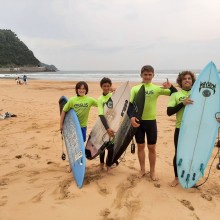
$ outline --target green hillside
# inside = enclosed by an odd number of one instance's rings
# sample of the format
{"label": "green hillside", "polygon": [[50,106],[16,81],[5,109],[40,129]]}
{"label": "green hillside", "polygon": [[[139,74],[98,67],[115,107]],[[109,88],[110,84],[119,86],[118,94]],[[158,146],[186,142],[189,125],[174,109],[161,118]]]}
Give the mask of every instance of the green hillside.
{"label": "green hillside", "polygon": [[34,55],[32,51],[28,49],[28,47],[21,41],[19,39],[15,33],[10,30],[6,30],[0,29],[0,67],[4,68],[3,67],[7,68],[11,67],[32,66],[38,66],[40,62]]}

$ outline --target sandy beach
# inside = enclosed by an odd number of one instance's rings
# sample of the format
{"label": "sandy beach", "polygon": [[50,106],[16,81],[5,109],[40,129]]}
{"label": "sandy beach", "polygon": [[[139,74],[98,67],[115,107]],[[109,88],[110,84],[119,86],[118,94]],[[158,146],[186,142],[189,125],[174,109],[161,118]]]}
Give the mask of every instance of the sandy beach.
{"label": "sandy beach", "polygon": [[[0,121],[0,220],[7,220],[56,220],[61,219],[90,220],[163,220],[220,220],[220,171],[216,170],[217,158],[213,163],[208,181],[198,189],[184,189],[179,185],[174,188],[169,186],[169,182],[173,180],[174,175],[172,163],[174,151],[173,136],[175,125],[175,116],[169,117],[165,114],[169,97],[161,96],[158,100],[157,112],[158,134],[156,171],[160,179],[156,182],[152,181],[149,174],[140,179],[136,177],[140,169],[137,154],[130,154],[130,145],[123,160],[118,166],[113,168],[110,175],[105,172],[99,172],[99,158],[87,162],[84,184],[82,189],[78,189],[71,173],[67,173],[68,161],[61,160],[62,144],[59,128],[59,112],[58,99],[63,95],[70,97],[75,96],[74,82],[63,82],[35,80],[29,81],[27,85],[16,85],[15,79],[0,79],[0,113],[10,112],[18,116]],[[89,95],[96,98],[102,93],[98,82],[89,82]],[[97,108],[92,108],[90,114],[87,135],[88,135],[97,118]],[[217,147],[215,147],[204,176],[199,182],[203,182],[207,176],[212,161],[217,152]],[[148,159],[146,161],[146,170],[149,171]],[[116,88],[120,83],[113,83]]]}

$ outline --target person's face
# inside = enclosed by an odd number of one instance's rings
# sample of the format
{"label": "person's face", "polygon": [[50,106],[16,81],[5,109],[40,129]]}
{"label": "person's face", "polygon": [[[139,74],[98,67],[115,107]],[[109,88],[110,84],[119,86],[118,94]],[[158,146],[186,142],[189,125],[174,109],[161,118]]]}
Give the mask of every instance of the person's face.
{"label": "person's face", "polygon": [[187,74],[183,77],[182,82],[182,89],[186,90],[191,89],[192,85],[192,79],[191,75]]}
{"label": "person's face", "polygon": [[81,85],[79,89],[77,91],[79,96],[84,96],[86,94],[86,90],[84,86],[85,85]]}
{"label": "person's face", "polygon": [[142,73],[141,74],[141,78],[142,76],[143,83],[151,83],[152,80],[154,76],[154,73],[145,71]]}
{"label": "person's face", "polygon": [[102,89],[104,94],[108,94],[110,91],[111,85],[108,83],[104,83],[104,85],[103,83],[101,87]]}

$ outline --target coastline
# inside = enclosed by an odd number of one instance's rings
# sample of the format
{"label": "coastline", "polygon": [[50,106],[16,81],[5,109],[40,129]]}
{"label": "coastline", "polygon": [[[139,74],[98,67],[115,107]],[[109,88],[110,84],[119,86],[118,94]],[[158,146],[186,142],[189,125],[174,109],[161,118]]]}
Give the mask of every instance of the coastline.
{"label": "coastline", "polygon": [[[1,125],[0,140],[1,138],[0,148],[1,152],[0,157],[0,212],[3,219],[8,220],[30,219],[35,220],[42,219],[55,220],[67,218],[82,219],[120,220],[165,219],[192,220],[198,219],[203,220],[209,219],[219,220],[220,212],[220,172],[215,168],[216,160],[211,168],[210,176],[207,182],[198,189],[194,188],[186,190],[178,186],[174,188],[170,187],[168,183],[173,179],[173,170],[172,163],[174,150],[173,137],[175,126],[175,116],[168,117],[165,112],[169,97],[163,96],[158,99],[157,112],[158,135],[156,171],[160,179],[158,182],[153,182],[148,174],[141,179],[137,178],[139,167],[137,155],[130,154],[130,145],[127,150],[123,161],[112,170],[112,174],[108,175],[105,171],[99,173],[99,158],[86,162],[86,172],[84,184],[82,189],[78,189],[71,173],[67,173],[68,161],[61,161],[62,143],[59,131],[59,110],[58,101],[61,95],[72,97],[75,93],[74,88],[76,81],[28,80],[28,85],[17,85],[14,79],[1,79],[0,84],[1,103],[0,113],[9,112],[14,113],[18,117],[0,120]],[[97,99],[101,93],[99,82],[88,81],[89,89],[88,95]],[[97,118],[97,108],[92,108],[90,113],[87,136],[91,130]],[[215,146],[204,176],[199,182],[205,181],[212,161],[217,151]],[[113,82],[113,87],[117,87],[120,83]],[[146,170],[149,170],[148,160],[146,160]],[[130,86],[138,84],[138,82],[132,82]]]}

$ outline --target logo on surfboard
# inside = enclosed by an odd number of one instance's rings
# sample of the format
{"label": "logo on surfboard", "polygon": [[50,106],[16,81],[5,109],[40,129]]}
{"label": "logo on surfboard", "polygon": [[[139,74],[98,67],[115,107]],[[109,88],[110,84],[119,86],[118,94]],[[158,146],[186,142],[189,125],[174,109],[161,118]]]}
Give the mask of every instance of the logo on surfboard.
{"label": "logo on surfboard", "polygon": [[210,90],[214,91],[213,92],[213,96],[215,94],[216,84],[210,83],[212,82],[208,82],[204,81],[206,82],[200,82],[199,93],[201,90],[202,89],[206,89],[204,90],[203,90],[202,95],[205,97],[209,97],[211,95],[211,91]]}

